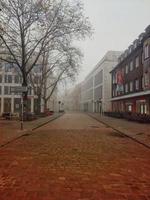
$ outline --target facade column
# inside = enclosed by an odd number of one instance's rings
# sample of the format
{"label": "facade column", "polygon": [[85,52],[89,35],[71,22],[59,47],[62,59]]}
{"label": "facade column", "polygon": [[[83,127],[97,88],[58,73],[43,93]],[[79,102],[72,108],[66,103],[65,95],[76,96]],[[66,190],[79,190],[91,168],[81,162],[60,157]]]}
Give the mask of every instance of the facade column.
{"label": "facade column", "polygon": [[5,98],[1,97],[1,115],[4,111],[4,99]]}
{"label": "facade column", "polygon": [[31,111],[33,114],[34,110],[34,98],[31,98]]}
{"label": "facade column", "polygon": [[11,113],[14,113],[14,97],[12,97],[11,100]]}
{"label": "facade column", "polygon": [[[1,113],[5,112],[4,111],[4,86],[2,84],[2,88],[1,91],[2,89],[1,94]],[[4,78],[2,75],[2,83]]]}
{"label": "facade column", "polygon": [[95,75],[93,75],[93,102],[92,100],[93,108],[93,112],[95,112],[95,102],[94,104],[95,98],[94,100],[95,92]]}

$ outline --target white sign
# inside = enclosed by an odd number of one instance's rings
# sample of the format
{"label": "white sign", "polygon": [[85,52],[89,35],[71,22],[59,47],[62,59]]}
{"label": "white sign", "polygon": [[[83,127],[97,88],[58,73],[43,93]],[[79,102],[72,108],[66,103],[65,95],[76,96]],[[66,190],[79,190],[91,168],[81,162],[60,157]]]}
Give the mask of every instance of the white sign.
{"label": "white sign", "polygon": [[10,92],[13,93],[18,93],[27,92],[27,87],[23,86],[12,86],[14,87],[10,87]]}

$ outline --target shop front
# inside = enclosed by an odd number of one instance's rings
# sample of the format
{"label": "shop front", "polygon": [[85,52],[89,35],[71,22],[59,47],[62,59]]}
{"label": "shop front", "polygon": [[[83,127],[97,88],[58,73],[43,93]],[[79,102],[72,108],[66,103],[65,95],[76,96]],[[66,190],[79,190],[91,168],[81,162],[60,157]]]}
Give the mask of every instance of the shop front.
{"label": "shop front", "polygon": [[112,111],[117,112],[131,112],[135,113],[133,112],[144,114],[150,114],[150,95],[145,96],[137,97],[125,99],[118,101],[113,101],[112,104]]}

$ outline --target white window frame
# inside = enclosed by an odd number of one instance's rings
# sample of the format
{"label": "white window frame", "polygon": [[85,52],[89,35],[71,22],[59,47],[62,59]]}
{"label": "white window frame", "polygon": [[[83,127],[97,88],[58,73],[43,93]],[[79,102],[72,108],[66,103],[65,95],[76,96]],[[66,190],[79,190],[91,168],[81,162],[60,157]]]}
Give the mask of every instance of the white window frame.
{"label": "white window frame", "polygon": [[130,87],[130,90],[129,88],[130,92],[133,92],[133,81],[130,81],[130,85],[129,83]]}
{"label": "white window frame", "polygon": [[139,82],[140,84],[139,79],[136,79],[135,82],[135,90],[138,91],[139,89]]}
{"label": "white window frame", "polygon": [[149,56],[149,45],[147,43],[144,47],[144,57],[146,60]]}
{"label": "white window frame", "polygon": [[125,67],[125,73],[128,74],[129,70],[129,66],[127,64]]}
{"label": "white window frame", "polygon": [[129,90],[127,82],[125,85],[125,93],[128,93],[128,88]]}
{"label": "white window frame", "polygon": [[130,61],[129,67],[129,71],[133,71],[133,61]]}
{"label": "white window frame", "polygon": [[139,62],[140,60],[138,55],[135,59],[135,66],[136,68],[139,67],[139,63],[141,62]]}

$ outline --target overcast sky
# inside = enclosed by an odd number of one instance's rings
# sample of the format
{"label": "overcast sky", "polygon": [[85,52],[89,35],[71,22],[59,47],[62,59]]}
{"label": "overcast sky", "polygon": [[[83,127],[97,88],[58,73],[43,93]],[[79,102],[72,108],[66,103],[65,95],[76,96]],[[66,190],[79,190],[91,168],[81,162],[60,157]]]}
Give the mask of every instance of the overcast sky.
{"label": "overcast sky", "polygon": [[78,82],[82,81],[84,78],[100,60],[105,54],[109,50],[114,50],[123,51],[137,38],[140,33],[144,31],[146,27],[150,24],[150,0],[83,0],[85,9],[85,15],[89,17],[91,23],[94,29],[94,33],[91,39],[87,39],[83,42],[75,43],[80,47],[84,54],[83,66],[78,79]]}

